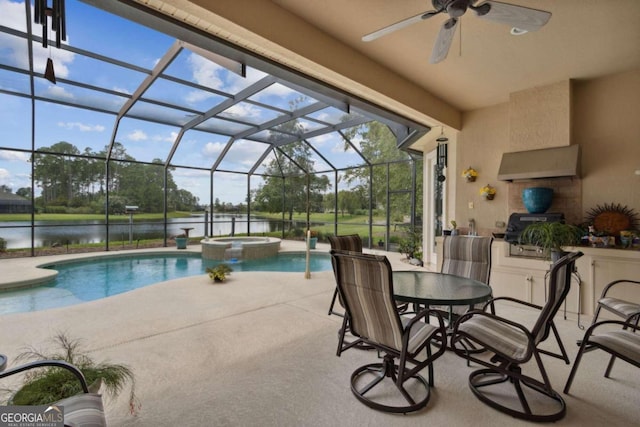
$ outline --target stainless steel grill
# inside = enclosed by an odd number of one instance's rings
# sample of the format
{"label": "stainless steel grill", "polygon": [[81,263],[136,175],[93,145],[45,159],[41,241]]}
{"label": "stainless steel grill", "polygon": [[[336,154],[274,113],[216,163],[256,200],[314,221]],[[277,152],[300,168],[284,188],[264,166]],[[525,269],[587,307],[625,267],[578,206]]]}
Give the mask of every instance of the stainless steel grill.
{"label": "stainless steel grill", "polygon": [[548,257],[544,250],[537,246],[520,244],[520,237],[525,228],[530,224],[541,222],[564,222],[564,214],[560,213],[527,214],[523,213],[512,213],[509,218],[505,235],[504,240],[510,243],[509,256],[513,256],[534,258],[543,259]]}

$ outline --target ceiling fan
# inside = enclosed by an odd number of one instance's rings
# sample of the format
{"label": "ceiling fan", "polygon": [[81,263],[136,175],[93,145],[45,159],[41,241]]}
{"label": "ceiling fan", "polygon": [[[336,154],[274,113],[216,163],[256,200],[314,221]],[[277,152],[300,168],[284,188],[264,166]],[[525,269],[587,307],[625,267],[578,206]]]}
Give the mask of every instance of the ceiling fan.
{"label": "ceiling fan", "polygon": [[455,33],[459,19],[469,9],[473,10],[478,17],[511,26],[516,30],[514,32],[520,33],[538,30],[546,24],[551,16],[550,12],[494,1],[487,1],[475,6],[478,0],[431,0],[435,10],[427,11],[412,17],[405,19],[361,37],[363,41],[368,42],[390,33],[444,12],[449,15],[449,19],[445,21],[439,33],[431,54],[430,63],[435,64],[445,59],[447,55]]}

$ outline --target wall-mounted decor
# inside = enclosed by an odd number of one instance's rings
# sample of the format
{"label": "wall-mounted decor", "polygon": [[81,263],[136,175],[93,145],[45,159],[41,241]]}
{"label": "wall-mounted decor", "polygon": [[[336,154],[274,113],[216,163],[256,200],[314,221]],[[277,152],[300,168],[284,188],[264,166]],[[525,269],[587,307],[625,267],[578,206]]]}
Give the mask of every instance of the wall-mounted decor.
{"label": "wall-mounted decor", "polygon": [[468,182],[475,182],[478,175],[477,171],[470,166],[462,173],[462,175],[466,180]]}
{"label": "wall-mounted decor", "polygon": [[488,184],[487,185],[481,188],[480,191],[480,195],[484,197],[487,200],[493,200],[495,196],[496,192],[495,188]]}

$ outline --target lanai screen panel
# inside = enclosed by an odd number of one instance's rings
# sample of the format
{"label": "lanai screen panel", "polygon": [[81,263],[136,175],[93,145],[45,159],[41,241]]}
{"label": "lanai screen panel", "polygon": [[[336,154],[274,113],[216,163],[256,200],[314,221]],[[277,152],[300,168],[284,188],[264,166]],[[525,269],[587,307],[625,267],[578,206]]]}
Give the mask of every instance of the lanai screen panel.
{"label": "lanai screen panel", "polygon": [[138,161],[142,161],[149,162],[155,159],[165,162],[176,138],[179,128],[125,117],[120,122],[116,136],[115,141],[121,144],[127,155]]}
{"label": "lanai screen panel", "polygon": [[198,167],[210,170],[218,159],[229,140],[229,136],[194,130],[190,130],[185,132],[170,162],[172,166]]}
{"label": "lanai screen panel", "polygon": [[31,132],[32,114],[31,101],[27,98],[13,96],[0,93],[0,117],[2,117],[0,129],[0,144],[5,147],[12,148],[26,149],[30,150],[32,137]]}
{"label": "lanai screen panel", "polygon": [[219,170],[227,171],[248,172],[252,169],[259,159],[270,146],[268,144],[246,140],[238,140],[232,142],[229,149],[224,156],[218,167]]}
{"label": "lanai screen panel", "polygon": [[63,142],[71,144],[84,154],[97,155],[101,152],[103,158],[105,149],[109,144],[115,115],[43,101],[37,101],[35,105],[35,112],[37,119],[35,123],[35,143],[36,149],[44,149],[51,152],[51,147]]}

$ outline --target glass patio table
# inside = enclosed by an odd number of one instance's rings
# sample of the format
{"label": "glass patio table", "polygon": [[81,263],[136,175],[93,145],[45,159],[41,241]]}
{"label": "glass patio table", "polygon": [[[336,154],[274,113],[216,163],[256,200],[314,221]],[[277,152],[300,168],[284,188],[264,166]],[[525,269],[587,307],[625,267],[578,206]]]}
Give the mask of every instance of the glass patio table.
{"label": "glass patio table", "polygon": [[449,306],[449,325],[451,325],[453,306],[467,305],[471,308],[475,304],[485,302],[491,298],[492,294],[490,286],[479,281],[455,275],[424,271],[393,271],[394,296],[396,300],[416,304],[420,306],[427,306],[444,305]]}

